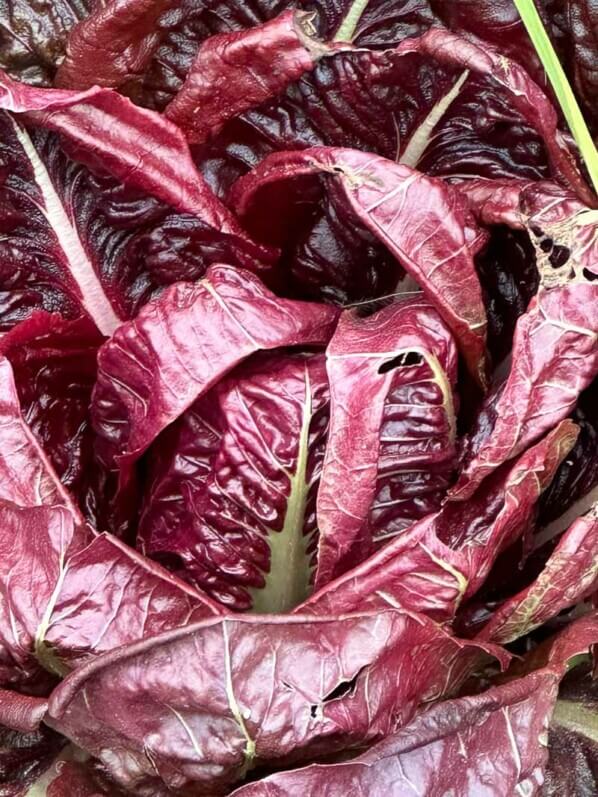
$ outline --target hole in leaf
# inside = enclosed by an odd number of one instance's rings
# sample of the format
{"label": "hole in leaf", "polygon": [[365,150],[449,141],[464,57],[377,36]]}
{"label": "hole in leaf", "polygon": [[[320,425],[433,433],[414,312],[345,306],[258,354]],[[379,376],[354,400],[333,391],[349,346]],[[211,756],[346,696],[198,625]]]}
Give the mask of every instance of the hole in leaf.
{"label": "hole in leaf", "polygon": [[384,374],[396,368],[417,366],[422,364],[424,360],[423,356],[417,352],[413,352],[404,352],[382,364],[378,369],[378,374]]}
{"label": "hole in leaf", "polygon": [[587,280],[591,282],[598,280],[598,274],[593,272],[587,268],[584,268],[582,273],[584,278]]}
{"label": "hole in leaf", "polygon": [[362,671],[361,668],[355,675],[354,677],[349,680],[340,682],[329,694],[324,697],[322,702],[324,703],[347,696],[351,696],[354,692],[356,687],[357,681]]}
{"label": "hole in leaf", "polygon": [[568,260],[570,255],[570,251],[568,247],[560,245],[556,245],[549,256],[549,260],[552,267],[556,269],[563,267]]}
{"label": "hole in leaf", "polygon": [[542,251],[546,253],[550,252],[553,247],[553,240],[550,238],[544,238],[540,241],[539,246]]}
{"label": "hole in leaf", "polygon": [[542,229],[536,226],[534,226],[530,227],[531,231],[535,237],[543,237],[543,233]]}

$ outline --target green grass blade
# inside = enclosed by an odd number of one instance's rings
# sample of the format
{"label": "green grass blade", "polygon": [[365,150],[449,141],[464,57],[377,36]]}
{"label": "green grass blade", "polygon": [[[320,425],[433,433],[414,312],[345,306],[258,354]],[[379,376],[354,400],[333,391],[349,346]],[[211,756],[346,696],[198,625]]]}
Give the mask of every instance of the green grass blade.
{"label": "green grass blade", "polygon": [[596,193],[598,196],[598,153],[571,87],[537,10],[533,0],[514,0],[515,4],[553,88],[572,134],[576,141],[586,166]]}

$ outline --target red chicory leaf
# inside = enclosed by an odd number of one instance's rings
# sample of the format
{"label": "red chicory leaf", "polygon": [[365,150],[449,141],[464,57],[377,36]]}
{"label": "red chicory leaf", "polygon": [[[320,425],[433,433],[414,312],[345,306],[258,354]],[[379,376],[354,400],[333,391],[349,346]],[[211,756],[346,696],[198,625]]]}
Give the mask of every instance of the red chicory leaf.
{"label": "red chicory leaf", "polygon": [[[130,314],[130,302],[147,289],[137,272],[155,271],[157,254],[184,245],[186,256],[210,262],[221,257],[257,268],[272,256],[249,240],[229,211],[214,196],[195,168],[183,135],[174,125],[152,112],[138,108],[112,90],[95,88],[83,93],[32,88],[0,77],[0,127],[2,131],[2,156],[7,163],[0,208],[0,228],[4,234],[0,248],[0,277],[6,290],[20,289],[2,302],[3,327],[7,327],[17,312],[24,317],[29,306],[61,311],[69,317],[87,313],[102,333],[109,334]],[[75,166],[62,152],[57,137],[43,130],[58,132],[70,155],[93,171]],[[128,222],[131,239],[123,242],[122,229]],[[169,279],[158,273],[151,280],[160,284]],[[173,260],[173,255],[162,254],[162,259]],[[106,172],[124,185],[105,177]],[[183,245],[176,239],[185,234]]]}
{"label": "red chicory leaf", "polygon": [[507,378],[490,393],[476,420],[475,425],[466,442],[463,467],[451,495],[453,500],[462,501],[473,494],[478,484],[504,462],[519,454],[541,435],[569,414],[583,389],[589,385],[598,372],[598,287],[591,282],[572,282],[548,290],[541,288],[528,310],[517,322],[510,371]]}
{"label": "red chicory leaf", "polygon": [[597,511],[595,507],[586,514],[576,520],[563,534],[540,574],[528,587],[505,601],[491,616],[488,622],[476,638],[492,641],[503,644],[514,640],[530,632],[565,609],[581,601],[593,593],[598,586],[598,526]]}
{"label": "red chicory leaf", "polygon": [[[313,148],[297,153],[277,153],[265,159],[253,172],[239,180],[232,189],[231,202],[249,230],[259,239],[279,243],[277,236],[284,235],[288,220],[275,219],[282,193],[288,193],[288,182],[308,174],[330,183],[345,214],[345,223],[351,224],[353,219],[364,226],[387,247],[405,269],[419,284],[453,333],[475,378],[485,384],[485,338],[486,321],[480,286],[474,268],[472,252],[475,245],[475,232],[459,195],[447,185],[402,165],[356,150],[329,148]],[[273,229],[273,216],[277,223]]]}
{"label": "red chicory leaf", "polygon": [[221,614],[221,607],[107,534],[94,538],[87,528],[75,525],[72,515],[62,507],[20,507],[4,502],[0,506],[3,527],[0,614],[1,663],[0,668],[2,683],[6,685],[35,685],[42,668],[56,675],[62,675],[81,660],[202,617]]}
{"label": "red chicory leaf", "polygon": [[54,85],[60,88],[83,90],[95,86],[121,89],[126,94],[128,88],[142,77],[155,53],[161,38],[161,31],[158,25],[160,18],[178,4],[173,0],[106,0],[93,9],[91,14],[73,28],[68,39],[66,54],[56,73]]}
{"label": "red chicory leaf", "polygon": [[500,551],[527,530],[534,517],[536,504],[541,493],[550,482],[560,463],[575,442],[577,430],[571,422],[565,421],[511,465],[505,466],[481,486],[473,497],[462,503],[445,503],[440,511],[417,522],[360,565],[323,587],[296,610],[300,612],[328,613],[334,611],[351,612],[365,607],[380,608],[389,604],[424,613],[440,621],[452,620],[461,601],[479,589]]}
{"label": "red chicory leaf", "polygon": [[150,476],[138,534],[139,546],[144,553],[155,558],[226,605],[239,609],[250,608],[258,612],[286,612],[306,598],[311,589],[314,553],[317,537],[315,505],[328,425],[329,392],[324,355],[266,352],[252,356],[198,400],[148,453]]}
{"label": "red chicory leaf", "polygon": [[319,534],[316,586],[320,586],[357,564],[373,551],[375,543],[384,542],[399,533],[413,521],[438,508],[454,468],[456,427],[454,390],[457,376],[457,353],[450,333],[430,303],[422,297],[395,303],[362,320],[355,312],[344,312],[327,350],[326,358],[331,398],[330,428],[317,504]]}
{"label": "red chicory leaf", "polygon": [[542,772],[547,756],[545,741],[547,727],[557,694],[558,680],[552,672],[539,672],[471,697],[464,697],[440,703],[417,716],[412,722],[355,759],[334,764],[313,764],[305,768],[275,774],[236,790],[231,797],[294,797],[298,794],[326,794],[349,793],[354,797],[400,797],[411,793],[434,797],[484,797],[492,795],[537,794],[542,782]]}
{"label": "red chicory leaf", "polygon": [[98,380],[94,391],[92,409],[95,429],[100,438],[100,453],[108,464],[126,468],[140,456],[163,429],[172,422],[234,366],[256,351],[291,346],[325,345],[332,334],[338,313],[335,309],[321,305],[278,299],[252,274],[226,266],[215,266],[210,269],[206,277],[195,285],[180,283],[165,291],[160,298],[146,305],[135,320],[122,325],[100,350]]}
{"label": "red chicory leaf", "polygon": [[[431,620],[395,609],[382,612],[329,617],[278,616],[273,618],[237,617],[202,622],[110,653],[71,673],[52,694],[47,722],[100,760],[116,782],[125,787],[150,788],[163,782],[172,789],[191,787],[218,795],[258,764],[291,762],[352,747],[380,737],[409,720],[418,704],[441,696],[487,654],[481,649],[451,637]],[[499,650],[487,648],[490,653],[506,660]],[[403,677],[396,678],[397,666]]]}
{"label": "red chicory leaf", "polygon": [[62,504],[69,510],[74,518],[81,522],[81,516],[72,499],[61,483],[48,457],[23,417],[13,371],[10,362],[4,358],[0,358],[0,468],[2,475],[0,482],[0,501],[10,501],[23,507]]}
{"label": "red chicory leaf", "polygon": [[417,39],[407,40],[397,48],[400,53],[412,52],[425,53],[446,64],[457,64],[476,73],[489,76],[508,93],[511,106],[538,131],[548,152],[554,174],[565,187],[573,189],[582,201],[589,203],[595,201],[592,192],[585,181],[564,136],[557,128],[558,119],[556,111],[540,87],[532,81],[526,71],[516,62],[507,58],[500,52],[489,47],[466,41],[452,33],[441,29],[432,29]]}
{"label": "red chicory leaf", "polygon": [[165,115],[181,129],[191,144],[202,143],[221,130],[227,120],[281,93],[287,85],[315,66],[316,60],[331,49],[308,36],[310,14],[288,10],[271,21],[245,32],[226,34],[208,39],[201,47],[180,91],[164,111]]}
{"label": "red chicory leaf", "polygon": [[41,86],[51,85],[58,63],[64,53],[69,30],[87,15],[90,4],[89,0],[44,0],[40,2],[32,3],[28,0],[0,0],[0,15],[2,22],[0,29],[0,69],[5,70],[13,77],[29,84]]}

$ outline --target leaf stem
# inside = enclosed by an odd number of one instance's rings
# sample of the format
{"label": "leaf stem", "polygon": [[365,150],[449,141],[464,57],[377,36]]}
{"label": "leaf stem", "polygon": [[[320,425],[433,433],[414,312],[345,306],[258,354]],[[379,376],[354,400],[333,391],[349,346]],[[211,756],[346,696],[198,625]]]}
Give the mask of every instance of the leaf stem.
{"label": "leaf stem", "polygon": [[356,29],[362,15],[368,4],[369,0],[353,0],[348,12],[341,23],[334,37],[334,41],[351,42],[355,34]]}
{"label": "leaf stem", "polygon": [[571,132],[576,141],[586,166],[596,193],[598,196],[598,151],[593,141],[572,89],[544,26],[533,0],[514,0],[515,5],[531,39],[556,95]]}

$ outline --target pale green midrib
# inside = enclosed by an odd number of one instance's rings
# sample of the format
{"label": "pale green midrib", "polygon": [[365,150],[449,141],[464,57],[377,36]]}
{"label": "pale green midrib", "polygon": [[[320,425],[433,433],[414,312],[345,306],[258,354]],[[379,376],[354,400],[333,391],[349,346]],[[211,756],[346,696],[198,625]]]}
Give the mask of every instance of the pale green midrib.
{"label": "pale green midrib", "polygon": [[598,712],[593,711],[582,703],[574,701],[564,700],[557,700],[552,718],[552,724],[556,724],[582,735],[598,744]]}
{"label": "pale green midrib", "polygon": [[50,647],[46,644],[45,639],[56,604],[61,591],[68,568],[64,560],[64,554],[62,554],[59,561],[59,573],[54,590],[51,595],[36,632],[34,642],[34,654],[37,660],[45,670],[53,674],[62,677],[67,675],[68,669]]}
{"label": "pale green midrib", "polygon": [[343,19],[332,41],[350,42],[353,38],[360,19],[368,4],[369,0],[353,0],[348,12]]}
{"label": "pale green midrib", "polygon": [[243,776],[253,765],[253,761],[256,754],[256,743],[251,737],[248,731],[242,714],[234,693],[232,678],[230,644],[228,633],[227,620],[222,620],[222,629],[224,645],[225,687],[230,710],[245,739],[244,761],[242,769]]}
{"label": "pale green midrib", "polygon": [[515,4],[553,88],[570,129],[578,145],[597,195],[598,193],[598,153],[571,87],[537,10],[532,0],[514,0]]}
{"label": "pale green midrib", "polygon": [[426,117],[411,136],[402,156],[398,161],[412,168],[416,168],[430,142],[434,129],[457,97],[469,75],[469,70],[465,69],[449,90],[432,108]]}
{"label": "pale green midrib", "polygon": [[263,588],[250,590],[253,600],[253,611],[260,613],[279,613],[288,611],[306,599],[309,593],[311,574],[310,558],[306,552],[312,535],[305,535],[305,514],[309,490],[309,484],[306,478],[309,453],[309,434],[312,412],[311,389],[307,364],[305,370],[305,395],[295,472],[289,477],[289,495],[282,531],[269,530],[267,541],[270,549],[270,568],[265,577],[265,584]]}

